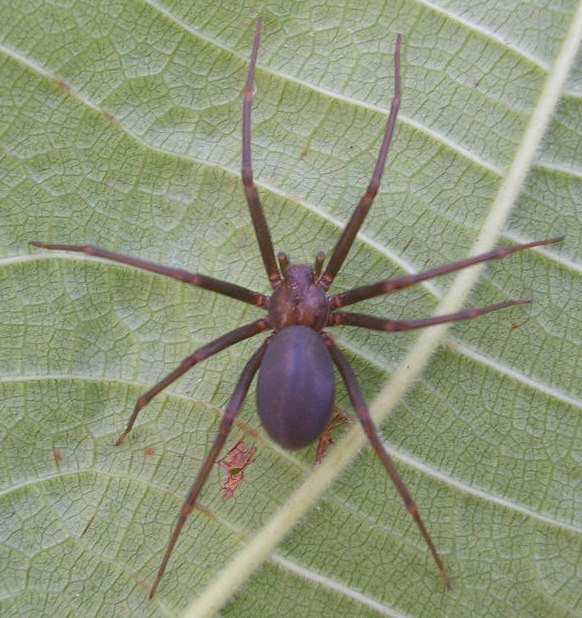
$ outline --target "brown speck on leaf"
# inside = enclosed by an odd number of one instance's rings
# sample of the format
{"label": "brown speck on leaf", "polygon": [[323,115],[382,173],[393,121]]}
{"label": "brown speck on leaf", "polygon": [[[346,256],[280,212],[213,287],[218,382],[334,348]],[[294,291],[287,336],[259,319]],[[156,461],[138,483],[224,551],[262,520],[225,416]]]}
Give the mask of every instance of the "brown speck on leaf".
{"label": "brown speck on leaf", "polygon": [[60,450],[56,449],[54,449],[53,454],[56,465],[57,464],[58,466],[63,459],[63,456]]}
{"label": "brown speck on leaf", "polygon": [[318,464],[322,462],[328,450],[334,443],[331,434],[335,428],[343,424],[352,424],[352,421],[338,408],[334,406],[334,413],[330,422],[323,433],[320,437],[316,451],[315,463]]}
{"label": "brown speck on leaf", "polygon": [[57,85],[63,90],[67,92],[71,92],[72,89],[71,88],[67,83],[62,80],[58,79],[60,80],[56,80]]}
{"label": "brown speck on leaf", "polygon": [[223,485],[223,500],[226,501],[232,496],[244,478],[244,470],[253,460],[257,450],[255,447],[247,451],[245,448],[244,441],[240,440],[227,454],[219,463],[220,467],[226,471],[227,476]]}

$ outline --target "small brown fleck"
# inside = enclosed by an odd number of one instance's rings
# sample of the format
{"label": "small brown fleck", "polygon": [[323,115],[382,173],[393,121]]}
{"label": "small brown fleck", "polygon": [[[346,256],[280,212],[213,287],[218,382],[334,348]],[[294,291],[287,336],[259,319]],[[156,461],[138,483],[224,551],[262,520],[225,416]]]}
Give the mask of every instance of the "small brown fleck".
{"label": "small brown fleck", "polygon": [[57,85],[63,90],[67,92],[71,92],[72,89],[71,88],[67,83],[62,80],[58,79],[60,80],[56,80]]}

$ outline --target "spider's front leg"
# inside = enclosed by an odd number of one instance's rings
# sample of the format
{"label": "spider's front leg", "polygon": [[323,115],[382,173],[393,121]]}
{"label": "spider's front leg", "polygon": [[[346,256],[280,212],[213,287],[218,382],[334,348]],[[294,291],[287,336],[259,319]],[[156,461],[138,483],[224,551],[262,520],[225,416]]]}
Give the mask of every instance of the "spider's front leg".
{"label": "spider's front leg", "polygon": [[276,287],[281,281],[281,276],[277,264],[270,232],[261,204],[258,192],[253,180],[251,148],[251,116],[253,97],[253,83],[261,31],[262,21],[259,17],[257,22],[249,69],[244,92],[243,115],[242,162],[242,177],[245,194],[260,250],[261,255],[267,275],[272,287]]}
{"label": "spider's front leg", "polygon": [[394,96],[392,100],[389,117],[373,174],[366,191],[352,215],[348,223],[344,229],[334,249],[324,272],[319,281],[319,285],[327,292],[340,269],[351,247],[358,232],[370,209],[379,189],[388,153],[393,136],[401,99],[401,36],[398,34],[394,54],[395,76]]}

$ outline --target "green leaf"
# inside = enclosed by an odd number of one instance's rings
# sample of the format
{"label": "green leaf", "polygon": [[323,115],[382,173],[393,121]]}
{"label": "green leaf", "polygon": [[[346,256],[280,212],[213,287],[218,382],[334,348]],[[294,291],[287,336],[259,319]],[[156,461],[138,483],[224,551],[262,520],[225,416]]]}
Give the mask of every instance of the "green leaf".
{"label": "green leaf", "polygon": [[[582,7],[570,1],[550,9],[542,2],[442,4],[280,3],[248,6],[230,3],[45,3],[38,1],[0,6],[0,438],[0,615],[5,616],[177,616],[193,602],[188,615],[201,615],[200,601],[220,590],[223,616],[578,616],[582,610],[579,587],[582,564],[580,373],[582,168],[582,83],[579,58],[561,92],[560,102],[542,144],[525,138],[551,118],[556,83],[570,68],[565,54],[579,43]],[[385,334],[346,327],[332,331],[354,367],[363,390],[382,421],[382,437],[405,480],[451,576],[454,587],[447,592],[421,536],[369,445],[351,459],[363,443],[359,427],[340,429],[347,437],[315,468],[315,446],[293,454],[273,445],[261,430],[252,390],[224,451],[241,439],[259,450],[231,501],[222,502],[223,472],[216,466],[179,540],[155,600],[147,597],[183,500],[215,436],[222,413],[245,362],[263,337],[238,344],[196,367],[145,407],[131,435],[115,448],[137,398],[199,346],[263,314],[258,309],[142,271],[76,254],[31,249],[29,241],[100,245],[119,252],[221,278],[267,293],[268,287],[239,179],[242,94],[256,17],[264,19],[253,114],[254,172],[276,247],[301,263],[332,247],[371,175],[393,91],[393,49],[396,33],[403,34],[403,103],[382,189],[332,292],[461,259],[482,242],[508,244],[566,234],[565,242],[490,263],[465,303],[471,282],[449,276],[359,305],[355,310],[395,318],[423,317],[450,305],[483,306],[519,297],[533,302],[440,331]],[[307,501],[289,502],[310,492],[312,508],[295,523]],[[345,390],[338,386],[338,406],[351,414]]]}

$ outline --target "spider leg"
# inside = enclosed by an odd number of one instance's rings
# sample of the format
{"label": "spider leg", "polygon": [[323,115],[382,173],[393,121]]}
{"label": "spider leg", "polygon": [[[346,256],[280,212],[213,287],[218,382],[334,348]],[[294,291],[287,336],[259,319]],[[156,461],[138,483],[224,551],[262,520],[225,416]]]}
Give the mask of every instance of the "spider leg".
{"label": "spider leg", "polygon": [[195,505],[197,499],[208,477],[232,426],[234,420],[241,408],[253,378],[259,367],[269,342],[268,338],[248,361],[242,373],[220,424],[218,434],[210,451],[184,503],[177,523],[154,582],[148,597],[153,598],[178,538],[185,522]]}
{"label": "spider leg", "polygon": [[152,399],[169,385],[188,371],[195,365],[203,360],[232,345],[257,334],[269,328],[268,321],[261,319],[249,324],[245,325],[234,330],[218,338],[197,350],[192,354],[184,359],[178,367],[159,382],[138,399],[135,406],[126,428],[115,444],[119,445],[130,432],[142,408],[149,403]]}
{"label": "spider leg", "polygon": [[48,244],[35,241],[28,243],[42,249],[72,251],[104,258],[113,261],[129,265],[139,269],[163,275],[191,285],[211,291],[260,307],[266,307],[268,297],[264,295],[231,283],[181,269],[168,267],[125,255],[120,254],[98,247],[90,245],[72,245]]}
{"label": "spider leg", "polygon": [[492,251],[432,269],[418,274],[408,275],[389,280],[385,280],[377,283],[356,288],[330,297],[330,307],[334,309],[352,304],[381,295],[391,293],[405,288],[420,282],[463,269],[475,264],[492,260],[503,258],[513,253],[534,247],[559,242],[564,239],[564,235],[555,238],[527,243],[510,247],[500,247]]}
{"label": "spider leg", "polygon": [[367,436],[381,462],[404,502],[407,509],[414,519],[432,554],[447,588],[451,587],[450,580],[443,563],[427,530],[420,516],[416,505],[400,476],[392,460],[382,444],[375,425],[371,419],[367,405],[362,395],[355,375],[347,360],[333,341],[326,333],[322,333],[334,363],[338,369],[346,386],[349,398]]}
{"label": "spider leg", "polygon": [[256,30],[247,79],[244,92],[243,114],[242,169],[242,177],[245,194],[266,272],[273,288],[281,282],[281,277],[278,269],[272,242],[268,226],[253,179],[251,149],[251,113],[253,98],[253,82],[261,31],[262,19],[257,20]]}
{"label": "spider leg", "polygon": [[374,330],[393,332],[398,331],[404,331],[422,328],[443,323],[475,318],[493,311],[516,305],[529,304],[531,300],[513,300],[481,308],[476,308],[465,310],[450,314],[415,320],[398,321],[380,318],[363,314],[343,312],[330,314],[329,319],[328,326],[344,325],[361,327]]}
{"label": "spider leg", "polygon": [[401,77],[400,64],[401,36],[397,36],[394,56],[395,68],[395,92],[391,105],[389,117],[373,175],[365,193],[340,237],[335,247],[325,270],[319,281],[319,285],[325,290],[329,288],[340,269],[369,210],[379,189],[385,165],[388,152],[392,139],[401,98]]}

